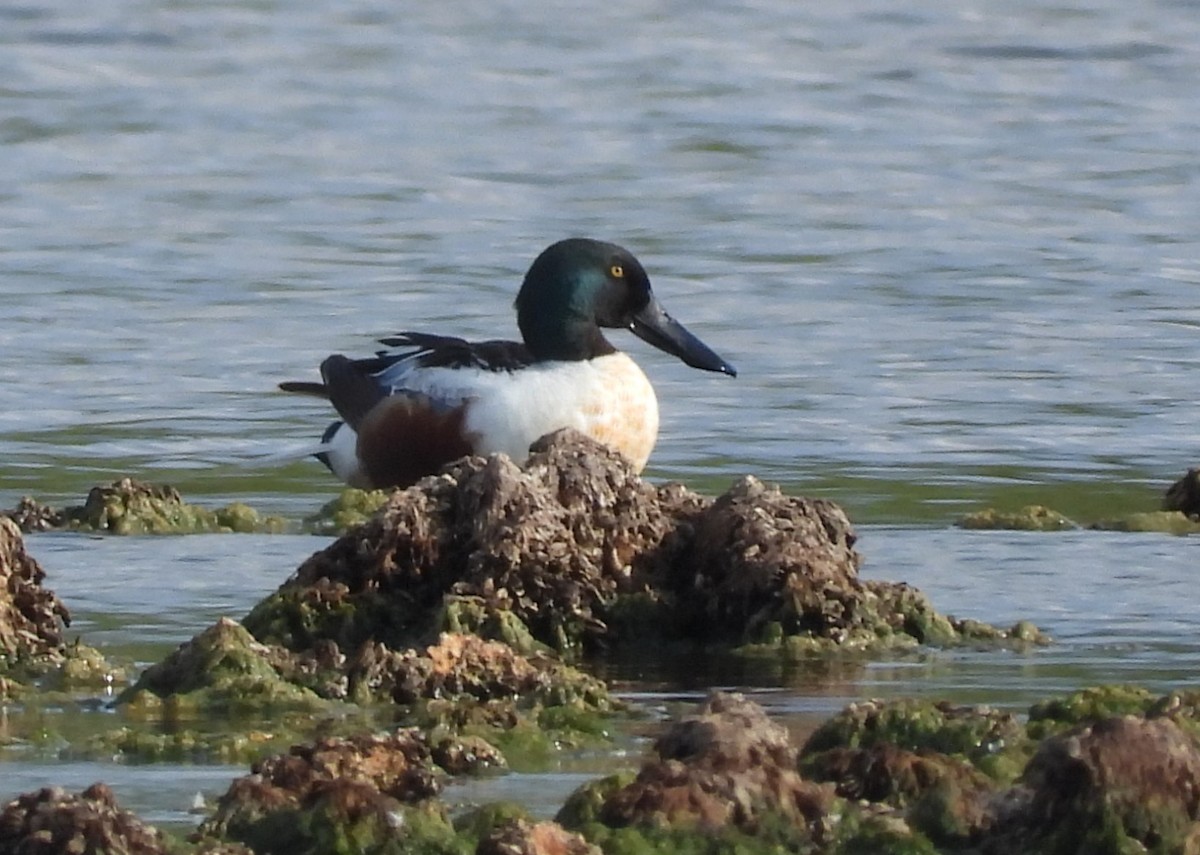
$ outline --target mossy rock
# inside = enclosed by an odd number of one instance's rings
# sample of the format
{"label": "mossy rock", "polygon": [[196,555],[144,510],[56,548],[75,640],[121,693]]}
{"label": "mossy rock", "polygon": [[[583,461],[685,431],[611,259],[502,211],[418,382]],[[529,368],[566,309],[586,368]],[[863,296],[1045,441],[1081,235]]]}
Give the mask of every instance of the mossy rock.
{"label": "mossy rock", "polygon": [[962,757],[991,777],[1006,780],[1014,777],[1033,748],[1020,722],[1012,714],[985,707],[958,706],[945,702],[910,699],[874,700],[851,704],[815,730],[801,749],[801,770],[812,770],[818,761],[817,755],[829,750],[843,748],[870,748],[884,744],[911,751],[932,751],[947,755]]}
{"label": "mossy rock", "polygon": [[1003,511],[991,508],[969,514],[961,518],[957,524],[960,528],[986,530],[1010,530],[1050,532],[1069,530],[1078,528],[1077,524],[1055,510],[1039,505],[1028,505],[1016,511]]}
{"label": "mossy rock", "polygon": [[327,711],[331,705],[310,690],[285,679],[273,658],[271,649],[257,642],[238,622],[224,618],[159,663],[147,669],[133,686],[122,692],[117,701],[130,716],[177,719],[212,713],[253,715],[286,710]]}
{"label": "mossy rock", "polygon": [[23,531],[66,529],[121,535],[216,533],[278,533],[288,530],[287,522],[276,516],[264,517],[248,505],[238,502],[213,510],[187,503],[174,487],[123,478],[108,485],[92,487],[83,505],[58,509],[43,505],[26,496],[14,510],[4,514],[16,521]]}
{"label": "mossy rock", "polygon": [[1038,702],[1031,706],[1028,716],[1027,730],[1032,739],[1038,740],[1071,727],[1121,715],[1131,715],[1144,716],[1158,698],[1142,686],[1115,684],[1085,688],[1063,697]]}
{"label": "mossy rock", "polygon": [[1124,517],[1102,520],[1092,524],[1089,528],[1096,530],[1127,532],[1155,532],[1182,536],[1200,533],[1200,521],[1177,511],[1159,511],[1130,514]]}
{"label": "mossy rock", "polygon": [[364,490],[349,488],[344,490],[334,499],[328,502],[315,514],[304,519],[304,528],[317,534],[326,535],[343,535],[351,529],[365,522],[383,507],[390,495],[390,491],[378,490]]}

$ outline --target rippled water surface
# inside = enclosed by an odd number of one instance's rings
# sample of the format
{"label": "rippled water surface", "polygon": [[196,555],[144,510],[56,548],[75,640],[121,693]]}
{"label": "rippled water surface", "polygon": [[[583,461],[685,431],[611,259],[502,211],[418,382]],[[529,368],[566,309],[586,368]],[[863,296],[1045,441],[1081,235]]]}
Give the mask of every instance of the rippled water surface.
{"label": "rippled water surface", "polygon": [[[831,665],[810,673],[715,664],[697,680],[658,670],[617,669],[614,680],[648,702],[691,695],[710,683],[750,688],[781,714],[818,717],[866,694],[928,694],[1022,708],[1033,698],[1111,679],[1172,687],[1196,681],[1195,539],[1087,533],[1045,536],[962,532],[947,525],[966,508],[1042,502],[1084,519],[1153,506],[1162,487],[1196,460],[1200,315],[1200,19],[1192,2],[878,3],[531,3],[377,4],[107,0],[83,5],[28,1],[0,7],[0,505],[27,494],[60,503],[120,474],[173,482],[196,502],[244,501],[297,518],[330,497],[337,485],[314,461],[273,459],[314,439],[329,418],[322,404],[275,392],[278,380],[311,378],[328,352],[367,353],[374,337],[409,328],[488,338],[515,334],[511,302],[528,261],[551,240],[578,233],[622,242],[643,260],[666,307],[741,370],[737,380],[693,371],[621,332],[611,337],[643,364],[659,392],[664,427],[648,473],[716,493],[746,471],[842,503],[861,528],[867,574],[918,584],[940,609],[999,623],[1031,617],[1059,639],[1036,653],[930,652],[888,663]],[[222,614],[241,615],[322,542],[298,537],[111,539],[37,535],[29,541],[88,642],[149,662]],[[46,778],[71,786],[102,777],[149,817],[182,815],[189,791],[220,791],[233,771],[26,765],[18,750],[6,768],[7,792]]]}

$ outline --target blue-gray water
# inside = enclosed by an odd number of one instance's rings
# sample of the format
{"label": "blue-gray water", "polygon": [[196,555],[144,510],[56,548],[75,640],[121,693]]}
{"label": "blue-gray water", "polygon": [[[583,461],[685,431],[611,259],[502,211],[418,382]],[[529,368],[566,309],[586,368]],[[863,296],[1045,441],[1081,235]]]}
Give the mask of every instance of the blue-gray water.
{"label": "blue-gray water", "polygon": [[[311,378],[328,352],[367,353],[373,337],[408,328],[487,338],[515,334],[511,303],[525,266],[546,243],[574,233],[616,240],[640,255],[668,309],[741,370],[736,380],[693,371],[622,333],[612,337],[642,363],[659,391],[664,427],[648,473],[716,492],[745,471],[842,502],[862,527],[866,573],[920,585],[941,609],[1000,623],[1029,616],[1060,640],[1037,654],[943,653],[767,684],[753,675],[713,673],[712,681],[755,688],[779,712],[824,714],[861,695],[921,693],[1021,707],[1034,697],[1116,678],[1163,688],[1195,682],[1197,613],[1189,593],[1198,541],[1143,535],[969,533],[946,527],[963,509],[1043,500],[1079,517],[1154,506],[1158,491],[1198,458],[1196,370],[1200,362],[1200,19],[1195,2],[935,3],[592,3],[134,2],[59,4],[33,0],[0,7],[0,505],[24,495],[75,502],[89,486],[125,473],[174,483],[198,502],[241,500],[297,518],[330,497],[337,485],[312,461],[262,462],[317,435],[329,417],[320,404],[274,392],[278,380]],[[301,538],[91,539],[43,535],[29,540],[87,640],[115,649],[169,649],[221,614],[241,615],[320,542]],[[7,791],[29,790],[28,781],[113,780],[123,801],[153,816],[184,810],[156,771],[70,765],[48,768],[13,758]],[[645,674],[644,695],[701,690]],[[222,790],[211,770],[190,770],[196,789]]]}

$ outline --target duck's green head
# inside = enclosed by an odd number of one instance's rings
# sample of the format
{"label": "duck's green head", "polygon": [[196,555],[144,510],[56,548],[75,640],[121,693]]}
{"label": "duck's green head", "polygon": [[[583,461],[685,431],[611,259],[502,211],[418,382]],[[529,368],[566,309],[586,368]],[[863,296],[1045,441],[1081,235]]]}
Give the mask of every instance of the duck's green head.
{"label": "duck's green head", "polygon": [[518,324],[526,345],[537,360],[584,360],[616,352],[599,328],[624,328],[658,348],[677,357],[690,366],[736,376],[736,370],[666,313],[653,295],[645,269],[632,254],[617,245],[584,238],[572,238],[555,243],[542,252],[530,267],[516,300]]}

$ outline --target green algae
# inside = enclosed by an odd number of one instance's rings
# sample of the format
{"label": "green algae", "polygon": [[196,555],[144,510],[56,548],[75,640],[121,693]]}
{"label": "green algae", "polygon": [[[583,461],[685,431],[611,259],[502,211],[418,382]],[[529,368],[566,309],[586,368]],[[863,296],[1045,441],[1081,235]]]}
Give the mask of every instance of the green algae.
{"label": "green algae", "polygon": [[916,699],[898,699],[887,701],[867,701],[850,705],[815,729],[801,750],[801,770],[813,769],[815,755],[837,748],[867,748],[887,744],[910,751],[932,751],[951,756],[961,756],[993,778],[1011,779],[1016,773],[1011,764],[997,762],[1005,755],[1016,750],[1022,763],[1030,747],[1023,727],[1014,715],[985,707],[967,707]]}
{"label": "green algae", "polygon": [[365,522],[379,510],[388,500],[391,494],[388,490],[364,490],[348,488],[324,505],[314,514],[305,518],[303,525],[305,529],[317,534],[335,536],[344,534],[351,529]]}
{"label": "green algae", "polygon": [[193,718],[202,714],[261,714],[268,711],[299,710],[310,712],[329,711],[329,703],[309,689],[287,680],[270,660],[268,647],[258,643],[241,625],[225,617],[159,663],[147,669],[134,685],[125,690],[117,699],[128,715],[149,718]]}
{"label": "green algae", "polygon": [[72,745],[59,752],[60,759],[104,761],[119,760],[132,763],[165,763],[244,764],[253,762],[268,754],[282,750],[307,735],[314,725],[310,719],[297,719],[291,722],[276,721],[272,730],[248,729],[217,732],[207,732],[195,729],[150,730],[145,727],[126,726],[91,736],[81,743]]}
{"label": "green algae", "polygon": [[1177,511],[1159,511],[1131,514],[1121,517],[1102,520],[1092,524],[1088,527],[1094,530],[1128,532],[1155,532],[1182,536],[1200,533],[1200,521]]}
{"label": "green algae", "polygon": [[338,804],[332,794],[316,794],[308,804],[283,807],[235,817],[228,821],[219,838],[244,843],[258,855],[470,855],[477,841],[456,832],[444,807],[435,803],[418,806],[403,805],[394,801],[383,810],[364,793],[360,804]]}
{"label": "green algae", "polygon": [[550,648],[536,639],[523,621],[511,610],[501,609],[489,604],[481,597],[449,595],[444,598],[437,625],[439,633],[468,634],[484,639],[500,641],[522,655],[549,654]]}
{"label": "green algae", "polygon": [[967,529],[990,530],[1012,530],[1049,532],[1076,529],[1078,525],[1059,512],[1041,505],[1027,505],[1016,511],[1002,511],[992,507],[965,515],[956,523],[959,527]]}
{"label": "green algae", "polygon": [[1144,716],[1155,703],[1156,697],[1144,687],[1130,685],[1107,685],[1086,688],[1065,696],[1036,703],[1029,709],[1027,729],[1032,739],[1040,739],[1074,726],[1122,715]]}
{"label": "green algae", "polygon": [[628,786],[636,779],[636,773],[629,771],[623,771],[587,782],[573,791],[556,814],[555,820],[566,828],[581,831],[594,825],[600,824],[600,815],[602,807],[614,794]]}
{"label": "green algae", "polygon": [[590,842],[600,847],[606,855],[778,855],[782,853],[814,853],[827,851],[809,828],[780,815],[765,813],[758,818],[756,829],[752,832],[730,825],[714,828],[699,823],[683,825],[657,825],[643,824],[613,827],[600,823],[591,823],[574,829]]}
{"label": "green algae", "polygon": [[147,483],[124,477],[108,485],[92,487],[83,505],[52,508],[27,497],[23,498],[14,509],[3,514],[13,519],[25,531],[35,531],[61,529],[121,535],[220,533],[280,533],[289,530],[287,522],[279,516],[263,516],[255,509],[239,501],[213,510],[185,502],[179,492],[171,486]]}

